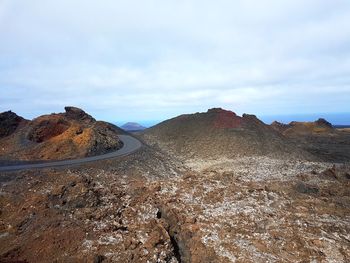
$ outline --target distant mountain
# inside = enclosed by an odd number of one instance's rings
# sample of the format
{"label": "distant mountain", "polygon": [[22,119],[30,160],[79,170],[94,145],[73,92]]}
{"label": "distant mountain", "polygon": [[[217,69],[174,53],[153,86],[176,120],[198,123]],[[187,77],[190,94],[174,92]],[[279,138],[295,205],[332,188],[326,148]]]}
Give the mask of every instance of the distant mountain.
{"label": "distant mountain", "polygon": [[309,154],[298,148],[285,137],[270,126],[262,122],[254,115],[245,114],[241,117],[230,111],[219,108],[213,108],[204,113],[186,114],[167,120],[144,131],[141,135],[145,141],[184,158],[215,158],[254,155],[262,155],[279,157],[286,156],[287,158],[301,156],[309,157]]}
{"label": "distant mountain", "polygon": [[0,159],[7,160],[53,160],[77,158],[96,155],[118,149],[123,146],[117,135],[125,132],[114,125],[101,121],[97,121],[91,116],[79,108],[73,107],[65,107],[65,113],[52,114],[40,116],[31,121],[22,118],[11,111],[0,113]]}
{"label": "distant mountain", "polygon": [[127,131],[140,131],[145,129],[147,128],[137,123],[133,122],[129,122],[125,123],[125,124],[121,126],[121,128]]}

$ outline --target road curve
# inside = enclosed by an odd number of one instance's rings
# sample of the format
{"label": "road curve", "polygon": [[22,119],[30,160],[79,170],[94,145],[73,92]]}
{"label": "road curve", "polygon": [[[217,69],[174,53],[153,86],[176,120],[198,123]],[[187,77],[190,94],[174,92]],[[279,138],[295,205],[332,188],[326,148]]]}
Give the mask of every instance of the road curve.
{"label": "road curve", "polygon": [[53,161],[49,161],[41,163],[27,164],[16,165],[4,166],[0,166],[0,172],[11,171],[23,170],[37,168],[51,168],[56,167],[73,165],[86,163],[101,160],[124,156],[131,154],[138,150],[142,145],[140,141],[133,137],[128,135],[117,135],[123,143],[123,147],[116,151],[96,156],[89,157],[78,159],[67,160]]}

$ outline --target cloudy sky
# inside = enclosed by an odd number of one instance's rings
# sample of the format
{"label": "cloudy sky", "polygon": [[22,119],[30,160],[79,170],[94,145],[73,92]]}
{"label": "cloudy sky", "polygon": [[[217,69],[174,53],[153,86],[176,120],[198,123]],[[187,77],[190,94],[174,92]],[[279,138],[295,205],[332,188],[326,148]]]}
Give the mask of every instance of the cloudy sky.
{"label": "cloudy sky", "polygon": [[62,111],[65,105],[74,105],[82,108],[99,119],[115,122],[161,120],[184,113],[203,111],[211,107],[223,107],[239,113],[253,113],[259,116],[312,114],[325,113],[333,115],[350,112],[350,0],[218,0],[214,1],[204,0],[100,0],[62,0],[58,1],[36,0],[0,0],[0,111],[12,110],[29,119],[41,114]]}

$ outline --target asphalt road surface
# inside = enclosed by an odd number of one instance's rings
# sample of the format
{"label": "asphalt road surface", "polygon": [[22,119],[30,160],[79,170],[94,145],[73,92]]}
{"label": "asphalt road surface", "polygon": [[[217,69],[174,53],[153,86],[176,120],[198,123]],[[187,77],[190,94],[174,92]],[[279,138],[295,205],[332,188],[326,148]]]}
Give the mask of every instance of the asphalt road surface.
{"label": "asphalt road surface", "polygon": [[142,146],[141,142],[135,138],[128,135],[118,135],[121,140],[124,144],[122,148],[116,151],[101,155],[89,157],[78,159],[67,160],[53,161],[47,161],[42,163],[26,164],[16,165],[4,166],[0,166],[0,172],[11,171],[23,170],[37,168],[51,168],[56,167],[73,165],[86,163],[101,160],[109,159],[117,157],[125,156],[135,152]]}

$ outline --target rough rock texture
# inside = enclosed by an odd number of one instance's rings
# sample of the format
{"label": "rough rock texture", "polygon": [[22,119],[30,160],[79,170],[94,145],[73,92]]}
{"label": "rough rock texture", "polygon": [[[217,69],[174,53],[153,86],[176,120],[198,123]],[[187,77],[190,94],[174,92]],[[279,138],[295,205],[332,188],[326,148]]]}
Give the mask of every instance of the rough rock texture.
{"label": "rough rock texture", "polygon": [[20,126],[25,124],[27,121],[23,118],[19,116],[11,111],[7,111],[7,112],[0,113],[0,138],[2,138],[10,135],[16,131]]}
{"label": "rough rock texture", "polygon": [[143,139],[149,144],[158,146],[160,149],[171,152],[186,159],[191,158],[211,158],[224,156],[229,157],[234,157],[248,155],[265,155],[277,157],[297,158],[301,157],[308,158],[312,158],[311,155],[295,147],[289,140],[269,126],[260,121],[256,116],[245,114],[241,117],[230,111],[224,110],[220,108],[209,109],[206,113],[201,113],[182,115],[172,119],[163,122],[140,133]]}
{"label": "rough rock texture", "polygon": [[350,262],[350,217],[349,166],[295,161],[290,162],[266,157],[245,157],[240,159],[206,160],[186,164],[191,170],[177,170],[178,163],[151,149],[144,148],[135,155],[72,169],[46,170],[16,173],[0,174],[0,262],[163,262],[223,263],[230,262]]}
{"label": "rough rock texture", "polygon": [[284,135],[288,137],[304,136],[309,135],[334,133],[336,131],[333,127],[331,123],[322,118],[321,118],[313,122],[299,122],[293,121],[288,124],[283,124],[276,121],[271,124],[271,127],[280,132]]}
{"label": "rough rock texture", "polygon": [[234,112],[221,109],[222,108],[211,108],[213,109],[209,109],[207,113],[216,115],[214,121],[214,127],[217,128],[240,128],[242,125],[242,118],[236,115]]}
{"label": "rough rock texture", "polygon": [[271,125],[272,128],[281,133],[282,133],[290,127],[288,124],[286,124],[276,121],[274,121]]}
{"label": "rough rock texture", "polygon": [[167,176],[178,177],[181,171],[176,169],[179,164],[175,163],[172,159],[145,147],[133,155],[111,160],[102,161],[71,169],[48,169],[44,170],[12,173],[0,173],[0,262],[100,262],[173,262],[177,262],[172,241],[169,235],[169,225],[163,218],[158,218],[159,204],[156,194],[160,189],[156,181]]}
{"label": "rough rock texture", "polygon": [[284,124],[277,122],[272,122],[271,127],[277,131],[282,135],[292,141],[293,144],[304,150],[309,152],[321,160],[335,162],[346,162],[350,161],[350,134],[348,130],[344,129],[337,129],[332,126],[333,125],[324,119],[321,118],[314,122],[297,122],[293,121],[288,124]]}
{"label": "rough rock texture", "polygon": [[[265,159],[247,163],[240,161],[222,171],[212,167],[199,171],[200,176],[194,174],[188,175],[182,180],[174,180],[162,184],[162,192],[168,192],[163,199],[178,214],[190,221],[195,219],[196,230],[193,234],[201,236],[201,241],[207,251],[214,250],[215,259],[202,260],[197,262],[348,262],[350,257],[349,230],[349,219],[348,212],[350,208],[347,203],[350,197],[348,189],[349,181],[345,176],[345,167],[337,167],[338,180],[322,178],[323,164],[302,163],[304,169],[294,172],[286,167],[281,171],[279,161]],[[259,171],[268,160],[271,164],[270,171],[276,175],[270,176],[268,170]],[[299,184],[307,185],[299,192]],[[264,179],[254,176],[254,173],[260,174]],[[187,225],[179,220],[180,225]],[[274,166],[274,161],[278,166]],[[167,200],[177,200],[172,202]]]}
{"label": "rough rock texture", "polygon": [[[0,140],[0,158],[3,160],[52,160],[76,158],[95,155],[118,149],[122,146],[122,142],[118,139],[118,134],[125,133],[114,125],[96,120],[82,110],[74,107],[66,107],[66,112],[64,113],[45,115],[39,117],[20,126],[8,136]],[[18,120],[19,118],[12,117],[13,120]]]}
{"label": "rough rock texture", "polygon": [[65,117],[67,117],[69,119],[77,120],[79,121],[92,122],[96,121],[93,117],[89,115],[81,109],[74,107],[70,106],[66,106],[65,109]]}

